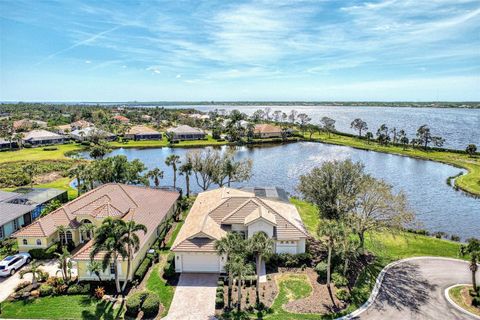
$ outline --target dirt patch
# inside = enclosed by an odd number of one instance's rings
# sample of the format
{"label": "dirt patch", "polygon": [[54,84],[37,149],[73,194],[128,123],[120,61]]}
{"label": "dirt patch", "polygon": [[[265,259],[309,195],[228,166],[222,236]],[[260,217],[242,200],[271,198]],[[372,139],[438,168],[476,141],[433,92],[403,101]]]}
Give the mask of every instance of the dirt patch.
{"label": "dirt patch", "polygon": [[52,182],[59,179],[63,178],[62,172],[51,172],[49,173],[44,174],[36,176],[35,175],[34,182],[36,184],[44,184]]}
{"label": "dirt patch", "polygon": [[[318,275],[312,268],[308,268],[303,271],[299,270],[294,272],[290,271],[289,273],[306,274],[312,288],[311,296],[297,300],[289,302],[282,307],[287,311],[293,313],[308,313],[325,314],[339,311],[347,307],[344,303],[337,299],[335,294],[337,290],[332,284],[332,292],[331,296],[326,284],[321,284],[317,281]],[[333,296],[333,302],[331,301]]]}

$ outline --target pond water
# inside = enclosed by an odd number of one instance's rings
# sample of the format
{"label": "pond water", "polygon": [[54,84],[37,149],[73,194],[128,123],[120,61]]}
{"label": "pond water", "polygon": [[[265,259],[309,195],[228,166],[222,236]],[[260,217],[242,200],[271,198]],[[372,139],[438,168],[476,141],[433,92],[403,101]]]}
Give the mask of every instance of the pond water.
{"label": "pond water", "polygon": [[[367,172],[378,178],[384,179],[394,187],[396,191],[403,190],[407,195],[410,204],[416,213],[422,227],[431,231],[442,231],[460,236],[464,239],[473,236],[480,237],[480,200],[466,195],[462,192],[456,191],[446,183],[446,179],[457,174],[463,170],[444,164],[394,155],[354,149],[349,147],[338,146],[309,142],[301,142],[282,145],[255,147],[233,147],[236,151],[235,155],[237,159],[249,158],[253,160],[253,176],[248,182],[234,184],[233,186],[275,186],[283,188],[292,195],[297,195],[296,188],[299,176],[307,173],[314,167],[320,165],[323,161],[349,159],[362,162]],[[160,182],[164,185],[172,185],[173,178],[172,168],[165,165],[165,158],[171,154],[178,154],[183,161],[187,152],[199,149],[173,148],[157,148],[153,149],[116,149],[108,155],[125,155],[130,160],[139,159],[150,169],[159,166],[165,173],[165,178]],[[193,192],[201,191],[192,175],[191,186]],[[184,188],[185,184],[183,176],[177,178],[180,187]],[[224,150],[231,147],[223,146],[218,149]],[[85,153],[80,156],[89,157]]]}
{"label": "pond water", "polygon": [[[446,140],[444,147],[464,150],[469,143],[480,145],[480,109],[444,108],[423,108],[401,107],[384,107],[380,106],[372,107],[348,106],[333,106],[323,105],[321,106],[270,106],[272,113],[276,110],[281,110],[287,113],[294,109],[301,113],[307,113],[312,119],[312,123],[318,123],[322,117],[326,116],[336,120],[336,129],[342,132],[353,133],[358,133],[349,127],[351,123],[355,118],[360,118],[367,122],[370,131],[375,134],[380,125],[385,123],[390,128],[396,127],[398,132],[401,128],[406,131],[410,138],[415,136],[416,131],[421,125],[425,124],[429,125],[433,134],[441,136]],[[228,110],[237,109],[250,115],[258,109],[264,109],[264,107],[258,106],[192,106],[196,109],[203,111],[209,111],[215,109],[224,109]]]}

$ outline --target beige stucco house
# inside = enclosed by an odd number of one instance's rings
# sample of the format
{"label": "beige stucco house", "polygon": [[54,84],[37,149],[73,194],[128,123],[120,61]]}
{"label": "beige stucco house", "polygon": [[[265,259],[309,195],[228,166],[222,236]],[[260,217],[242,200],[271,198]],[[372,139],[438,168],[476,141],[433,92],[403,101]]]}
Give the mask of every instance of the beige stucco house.
{"label": "beige stucco house", "polygon": [[281,138],[282,136],[282,128],[279,127],[274,125],[268,124],[256,124],[254,130],[254,136],[258,138]]}
{"label": "beige stucco house", "polygon": [[222,188],[200,193],[192,207],[188,216],[171,249],[175,254],[175,267],[177,272],[224,272],[225,257],[219,256],[214,249],[215,241],[222,238],[228,232],[238,232],[249,238],[261,230],[274,240],[274,252],[296,254],[305,252],[305,244],[307,233],[296,207],[288,201],[287,197],[281,197],[275,188],[268,189],[260,188],[240,190],[229,188]]}
{"label": "beige stucco house", "polygon": [[[98,280],[97,276],[87,271],[90,263],[90,251],[94,242],[92,232],[85,229],[83,225],[92,224],[97,227],[101,225],[102,221],[109,216],[115,219],[133,220],[147,227],[147,233],[139,232],[140,248],[135,254],[132,263],[132,271],[136,270],[150,248],[156,240],[161,231],[162,223],[174,214],[179,193],[175,192],[121,184],[105,184],[81,196],[24,228],[14,234],[17,240],[20,253],[36,248],[47,248],[55,242],[67,240],[72,241],[77,247],[76,252],[71,259],[77,263],[79,280]],[[127,264],[127,260],[118,262],[118,266],[120,279],[125,279]],[[110,279],[114,277],[114,268],[110,267],[101,274],[102,279]],[[66,229],[65,233],[59,233],[58,227],[63,225]],[[101,260],[104,254],[100,253],[94,260]],[[135,273],[131,272],[130,277]]]}

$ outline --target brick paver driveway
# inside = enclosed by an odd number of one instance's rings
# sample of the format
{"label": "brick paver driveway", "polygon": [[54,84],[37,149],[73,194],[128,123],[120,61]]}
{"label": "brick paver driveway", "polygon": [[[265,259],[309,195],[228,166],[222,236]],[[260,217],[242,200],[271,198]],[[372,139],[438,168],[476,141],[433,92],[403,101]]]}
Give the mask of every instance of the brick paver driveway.
{"label": "brick paver driveway", "polygon": [[162,319],[169,320],[201,320],[214,319],[216,289],[218,277],[218,274],[203,274],[183,273],[180,277],[179,282],[176,288],[174,297],[167,316]]}

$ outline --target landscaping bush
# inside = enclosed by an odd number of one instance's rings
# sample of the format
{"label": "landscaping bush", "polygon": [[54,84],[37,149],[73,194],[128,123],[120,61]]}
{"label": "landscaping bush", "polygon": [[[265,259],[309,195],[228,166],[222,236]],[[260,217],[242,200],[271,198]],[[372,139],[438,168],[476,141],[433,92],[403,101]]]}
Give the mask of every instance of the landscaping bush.
{"label": "landscaping bush", "polygon": [[224,281],[222,280],[218,280],[217,283],[218,288],[219,287],[223,287],[224,285]]}
{"label": "landscaping bush", "polygon": [[320,262],[316,265],[315,270],[321,279],[325,279],[327,274],[327,270],[328,266],[326,262]]}
{"label": "landscaping bush", "polygon": [[476,307],[480,307],[480,298],[478,295],[477,297],[473,297],[472,300],[472,305]]}
{"label": "landscaping bush", "polygon": [[105,294],[105,288],[103,287],[97,287],[94,292],[94,296],[98,299],[102,299]]}
{"label": "landscaping bush", "polygon": [[298,268],[304,265],[310,265],[311,261],[311,255],[308,253],[296,254],[282,253],[280,254],[274,254],[268,259],[267,263],[272,267],[279,267]]}
{"label": "landscaping bush", "polygon": [[29,281],[24,281],[20,282],[15,288],[14,291],[17,292],[22,289],[23,289],[31,284],[31,282]]}
{"label": "landscaping bush", "polygon": [[338,273],[333,273],[332,276],[332,281],[335,285],[338,289],[338,287],[342,287],[347,286],[348,282],[347,278],[342,275]]}
{"label": "landscaping bush", "polygon": [[39,289],[39,292],[40,296],[48,296],[52,295],[53,291],[53,287],[50,285],[46,284],[42,284]]}
{"label": "landscaping bush", "polygon": [[222,297],[217,297],[215,301],[215,308],[218,309],[222,309],[224,306],[224,298]]}
{"label": "landscaping bush", "polygon": [[350,298],[350,296],[349,292],[345,289],[340,289],[336,292],[336,296],[339,300],[344,301],[348,301]]}
{"label": "landscaping bush", "polygon": [[145,291],[141,291],[143,292],[138,292],[133,294],[127,299],[126,304],[126,313],[131,316],[136,316],[140,310],[142,304],[146,298],[149,293]]}
{"label": "landscaping bush", "polygon": [[146,257],[142,262],[135,272],[134,276],[137,280],[141,281],[144,277],[148,270],[151,265],[152,262],[150,258]]}
{"label": "landscaping bush", "polygon": [[[170,279],[174,277],[176,274],[175,269],[174,262],[173,260],[168,262],[167,262],[165,266],[164,265],[163,276],[166,279]],[[169,257],[170,259],[170,256]]]}
{"label": "landscaping bush", "polygon": [[72,284],[67,290],[67,294],[71,295],[80,294],[86,294],[90,292],[90,285],[88,284],[82,285],[76,284]]}
{"label": "landscaping bush", "polygon": [[48,279],[49,275],[49,273],[45,271],[41,270],[39,270],[37,276],[38,283],[39,282],[44,282]]}
{"label": "landscaping bush", "polygon": [[58,147],[52,146],[47,146],[49,147],[45,147],[44,146],[43,151],[53,151],[58,150]]}
{"label": "landscaping bush", "polygon": [[32,259],[43,260],[52,259],[56,256],[53,254],[57,251],[57,246],[58,245],[54,244],[49,247],[45,249],[41,248],[36,248],[29,250],[29,254],[31,255]]}
{"label": "landscaping bush", "polygon": [[245,276],[244,278],[245,284],[249,285],[247,286],[252,286],[256,285],[256,281],[257,279],[256,275],[248,275],[250,276]]}
{"label": "landscaping bush", "polygon": [[149,292],[147,296],[143,302],[140,309],[144,312],[144,317],[148,317],[149,318],[155,316],[158,312],[160,304],[160,300],[157,294],[152,292]]}

